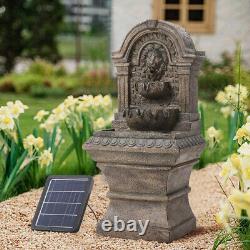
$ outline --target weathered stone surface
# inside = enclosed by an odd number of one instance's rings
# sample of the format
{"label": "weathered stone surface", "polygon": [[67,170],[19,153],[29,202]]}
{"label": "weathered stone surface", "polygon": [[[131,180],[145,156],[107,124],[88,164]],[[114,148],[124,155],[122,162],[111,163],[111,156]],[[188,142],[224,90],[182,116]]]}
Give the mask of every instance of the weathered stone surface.
{"label": "weathered stone surface", "polygon": [[189,35],[180,27],[164,21],[149,20],[134,27],[126,37],[119,52],[113,53],[113,60],[117,70],[118,80],[118,99],[119,107],[113,123],[113,129],[98,132],[85,144],[85,148],[91,155],[106,178],[109,185],[109,191],[108,195],[110,202],[107,212],[103,219],[113,221],[115,215],[126,222],[132,219],[145,221],[150,220],[148,228],[145,235],[141,236],[136,232],[116,232],[112,230],[108,232],[103,231],[100,220],[97,226],[97,232],[104,235],[126,238],[153,240],[168,242],[183,236],[195,228],[196,221],[188,203],[189,179],[192,167],[198,160],[204,145],[204,139],[200,136],[199,117],[197,110],[197,76],[204,53],[195,50],[193,43]]}

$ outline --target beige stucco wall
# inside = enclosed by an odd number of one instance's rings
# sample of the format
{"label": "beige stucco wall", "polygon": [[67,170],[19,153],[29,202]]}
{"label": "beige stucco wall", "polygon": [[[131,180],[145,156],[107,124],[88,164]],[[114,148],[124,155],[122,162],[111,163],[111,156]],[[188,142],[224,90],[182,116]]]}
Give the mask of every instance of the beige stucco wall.
{"label": "beige stucco wall", "polygon": [[[207,57],[214,61],[219,60],[222,52],[227,51],[233,53],[235,50],[237,40],[241,42],[243,53],[243,59],[250,69],[250,0],[216,0],[215,27],[214,34],[191,34],[197,48],[206,52]],[[152,0],[112,0],[112,29],[111,48],[113,52],[119,49],[124,38],[127,33],[136,24],[152,17]]]}

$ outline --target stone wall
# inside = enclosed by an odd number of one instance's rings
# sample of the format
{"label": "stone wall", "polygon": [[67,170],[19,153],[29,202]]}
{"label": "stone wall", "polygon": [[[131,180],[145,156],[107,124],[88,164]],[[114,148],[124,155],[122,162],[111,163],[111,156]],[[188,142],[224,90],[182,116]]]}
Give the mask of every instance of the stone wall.
{"label": "stone wall", "polygon": [[[214,61],[219,60],[222,52],[226,50],[231,53],[235,52],[236,42],[241,41],[243,52],[243,57],[246,64],[250,69],[250,16],[249,12],[250,8],[250,0],[216,0],[215,25],[214,33],[210,34],[191,34],[197,49],[206,51],[207,57]],[[112,32],[111,47],[112,51],[118,51],[125,37],[125,36],[132,27],[139,22],[152,18],[152,0],[114,0],[112,6]]]}

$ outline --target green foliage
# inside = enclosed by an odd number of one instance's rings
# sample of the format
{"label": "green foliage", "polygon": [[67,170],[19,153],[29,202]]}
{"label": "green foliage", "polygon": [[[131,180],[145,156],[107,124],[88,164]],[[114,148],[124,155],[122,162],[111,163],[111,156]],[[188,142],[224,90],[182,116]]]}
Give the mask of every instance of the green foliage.
{"label": "green foliage", "polygon": [[217,236],[214,242],[212,250],[223,249],[238,249],[249,250],[250,248],[250,224],[248,219],[241,219],[240,222],[239,226],[231,229],[231,231],[222,230]]}
{"label": "green foliage", "polygon": [[104,33],[108,31],[107,30],[104,22],[95,18],[94,18],[91,24],[90,34],[95,35],[99,35]]}
{"label": "green foliage", "polygon": [[42,85],[42,77],[38,75],[30,74],[24,74],[26,75],[19,74],[21,75],[13,74],[9,74],[11,75],[7,75],[0,79],[0,88],[3,92],[5,89],[8,91],[10,89],[6,88],[6,85],[12,86],[15,92],[18,93],[23,92],[27,92],[29,91],[31,86],[36,85]]}
{"label": "green foliage", "polygon": [[[250,91],[250,72],[246,70],[242,64],[242,62],[241,58],[239,58],[241,51],[240,45],[238,45],[235,54],[235,59],[233,65],[233,73],[234,81],[238,83],[240,82],[246,86],[247,86]],[[240,69],[240,74],[239,71],[239,67]]]}
{"label": "green foliage", "polygon": [[208,73],[200,75],[198,80],[199,84],[199,86],[200,96],[203,98],[213,100],[215,97],[218,91],[224,89],[224,87],[228,85],[233,83],[233,76],[228,74],[212,72],[208,72]]}
{"label": "green foliage", "polygon": [[36,85],[42,85],[43,83],[42,77],[38,75],[30,74],[26,74],[28,75],[15,75],[13,79],[14,83],[15,89],[17,93],[26,92],[30,90],[31,86]]}
{"label": "green foliage", "polygon": [[[67,148],[63,155],[63,161],[73,150],[75,151],[78,162],[78,173],[80,174],[93,175],[97,173],[96,163],[92,160],[88,153],[84,150],[82,148],[84,144],[93,134],[93,126],[89,118],[89,117],[82,113],[81,117],[82,129],[80,130],[74,127],[67,123],[65,123],[67,130],[72,140],[72,144]],[[63,162],[62,159],[61,162]]]}
{"label": "green foliage", "polygon": [[24,52],[24,55],[30,58],[40,57],[53,62],[59,61],[60,57],[57,46],[56,39],[57,34],[60,32],[60,27],[63,21],[64,11],[63,5],[60,0],[35,0],[31,1],[26,1],[26,7],[27,9],[26,20],[25,41],[26,44]]}
{"label": "green foliage", "polygon": [[[247,71],[243,66],[241,69],[241,83],[245,85],[248,89],[249,91],[250,89],[250,71]],[[238,80],[237,81],[238,83]]]}
{"label": "green foliage", "polygon": [[35,85],[31,86],[30,92],[31,96],[39,98],[43,98],[47,96],[47,88],[45,86],[41,85],[42,86],[38,85]]}
{"label": "green foliage", "polygon": [[54,109],[52,111],[46,120],[43,121],[42,125],[46,130],[50,129],[51,124],[56,124],[60,126],[65,126],[66,130],[68,134],[71,139],[71,143],[66,148],[60,161],[60,165],[63,162],[74,149],[78,163],[78,173],[81,174],[93,175],[97,173],[97,170],[95,166],[95,162],[91,159],[87,152],[82,148],[84,144],[93,134],[94,129],[100,129],[109,127],[110,125],[113,112],[112,105],[112,100],[109,95],[105,96],[100,95],[93,97],[92,95],[90,96],[85,95],[77,98],[72,97],[74,96],[69,96],[59,105]]}
{"label": "green foliage", "polygon": [[[10,178],[6,178],[6,169],[15,169],[14,163],[21,157],[20,153],[11,166],[6,164],[6,150],[3,151],[1,134],[0,138],[0,199],[5,199],[14,195],[27,191],[31,188],[36,188],[42,186],[47,176],[53,174],[96,174],[98,171],[95,164],[88,154],[82,148],[83,143],[93,134],[93,125],[98,117],[103,117],[107,122],[104,127],[110,127],[110,115],[112,112],[112,106],[98,106],[98,100],[102,100],[99,95],[94,101],[97,106],[93,106],[91,110],[87,113],[81,113],[81,117],[75,108],[67,121],[60,123],[62,131],[62,137],[58,137],[56,131],[59,124],[55,122],[53,130],[49,132],[43,128],[36,129],[40,125],[32,119],[41,107],[46,110],[51,110],[60,104],[60,102],[64,103],[63,99],[46,97],[41,99],[36,99],[26,95],[19,95],[19,98],[24,102],[29,105],[29,109],[24,113],[18,123],[18,138],[17,143],[23,144],[23,138],[27,136],[33,130],[32,134],[37,138],[40,135],[43,139],[44,145],[43,149],[51,148],[54,161],[47,167],[40,167],[35,158],[31,161],[27,161],[27,156],[25,160],[21,159],[22,163],[27,163],[26,167],[22,164],[18,169],[17,174],[12,174]],[[16,98],[14,94],[1,94],[0,106],[5,104],[8,101]],[[16,151],[14,146],[10,146],[8,154],[16,155]],[[25,171],[19,178],[20,168]],[[62,113],[66,110],[62,108]],[[79,125],[75,126],[76,122]],[[64,143],[61,142],[63,138]]]}
{"label": "green foliage", "polygon": [[62,88],[57,87],[47,88],[46,86],[42,85],[33,85],[30,90],[30,95],[37,98],[42,98],[50,96],[53,97],[65,97],[67,95],[65,90]]}
{"label": "green foliage", "polygon": [[210,61],[211,60],[206,59],[204,60],[202,68],[202,72],[206,73],[211,72],[212,72],[216,71],[217,73],[232,74],[233,62],[234,61],[233,57],[226,52],[223,52],[221,55],[221,59],[220,61],[215,63]]}
{"label": "green foliage", "polygon": [[[242,85],[241,70],[241,49],[239,45],[236,54],[236,70],[234,70],[234,76],[238,83],[235,88],[229,87],[228,92],[230,96],[229,101],[225,98],[226,102],[223,101],[223,94],[221,95],[220,102],[229,106],[233,107],[234,113],[228,117],[228,136],[229,154],[231,155],[223,165],[221,175],[226,181],[229,179],[233,190],[229,196],[227,194],[218,180],[221,189],[227,198],[227,201],[221,207],[220,213],[218,215],[219,221],[224,227],[224,228],[214,241],[213,249],[215,250],[222,246],[223,248],[230,247],[228,248],[240,247],[244,249],[250,249],[250,225],[247,200],[244,195],[247,195],[249,188],[246,182],[247,177],[243,177],[246,167],[243,162],[245,156],[241,150],[237,150],[239,146],[242,147],[247,145],[249,140],[236,131],[244,125],[245,116],[244,118],[245,107],[241,105],[247,97],[248,92],[246,88],[244,89]],[[225,172],[226,164],[230,164],[228,172]],[[232,173],[230,168],[235,169],[237,172]],[[239,162],[235,164],[236,161],[232,159],[238,159]],[[235,135],[236,135],[237,140],[233,140]],[[232,210],[228,210],[231,205]],[[235,178],[232,182],[231,178]],[[233,182],[237,183],[235,186]],[[230,93],[230,88],[232,92]]]}
{"label": "green foliage", "polygon": [[[238,59],[237,61],[235,58],[234,62],[233,67],[233,73],[234,81],[238,83],[239,82],[245,86],[246,86],[249,92],[250,92],[250,71],[246,70],[242,64],[242,61]],[[235,57],[236,59],[239,55],[240,51],[240,47],[239,44],[235,54]],[[250,109],[250,100],[248,102],[248,109]],[[239,72],[239,66],[240,68],[240,75]],[[249,95],[248,99],[250,99],[250,97]]]}
{"label": "green foliage", "polygon": [[29,93],[33,96],[37,97],[54,96],[64,96],[68,93],[73,93],[77,95],[84,94],[100,94],[116,93],[116,88],[110,76],[109,67],[103,63],[98,66],[98,64],[90,66],[81,67],[74,73],[68,74],[62,65],[56,66],[44,60],[36,59],[30,65],[26,72],[18,74],[8,74],[0,78],[0,92],[6,92]]}
{"label": "green foliage", "polygon": [[198,107],[198,111],[200,115],[201,133],[204,138],[205,136],[205,117],[204,108],[202,104],[203,103],[199,103]]}
{"label": "green foliage", "polygon": [[54,68],[54,75],[58,77],[63,77],[67,75],[67,72],[65,68],[61,65],[56,65]]}
{"label": "green foliage", "polygon": [[40,57],[54,62],[61,58],[58,51],[56,37],[60,30],[60,27],[63,20],[64,12],[64,7],[60,0],[25,0],[21,1],[17,0],[10,1],[6,0],[0,0],[0,6],[5,9],[0,15],[0,19],[1,23],[0,28],[0,54],[3,58],[3,72],[10,72],[13,68],[17,57],[24,56],[31,58]]}
{"label": "green foliage", "polygon": [[202,66],[202,70],[200,75],[198,79],[200,97],[209,100],[213,100],[218,91],[224,89],[224,87],[230,84],[233,84],[234,80],[233,73],[233,57],[229,56],[226,52],[221,54],[221,60],[217,63],[212,63],[209,59],[205,59]]}
{"label": "green foliage", "polygon": [[241,243],[244,250],[249,250],[250,248],[250,223],[248,219],[244,219],[240,221],[240,226],[237,231],[238,237]]}
{"label": "green foliage", "polygon": [[[222,128],[223,138],[220,143],[213,148],[206,148],[201,155],[199,163],[194,168],[200,168],[204,167],[207,163],[211,163],[218,162],[224,160],[227,155],[231,154],[236,150],[238,146],[237,142],[234,138],[236,132],[244,123],[245,118],[243,111],[245,112],[246,107],[247,90],[245,86],[243,89],[242,82],[242,74],[241,57],[241,53],[240,48],[238,48],[235,57],[232,71],[234,71],[234,80],[239,84],[228,88],[223,92],[221,91],[219,92],[226,96],[231,96],[229,100],[220,100],[221,98],[216,97],[216,100],[223,104],[224,106],[229,108],[229,113],[227,118],[222,118],[214,120],[212,118],[213,124],[209,125],[218,128]],[[201,119],[201,126],[203,135],[204,135],[205,125],[207,119],[211,119],[204,111],[203,105],[200,104],[199,110]],[[204,67],[206,72],[210,72],[214,65],[212,65],[208,62],[206,62]],[[228,60],[221,65],[227,64],[232,65],[232,61]],[[217,112],[221,113],[221,110],[213,110],[213,113]],[[203,77],[207,77],[210,73]],[[209,85],[209,81],[205,84]],[[203,82],[201,80],[200,84]],[[209,90],[206,91],[209,92]],[[223,123],[220,122],[223,121]]]}
{"label": "green foliage", "polygon": [[228,153],[231,154],[234,152],[237,147],[237,142],[233,139],[237,131],[244,123],[244,115],[243,113],[239,111],[235,111],[234,115],[229,117],[228,118],[228,131],[229,135],[228,142]]}
{"label": "green foliage", "polygon": [[[26,148],[25,150],[22,130],[19,124],[19,120],[15,119],[16,134],[17,138],[11,134],[7,131],[3,130],[0,131],[0,139],[1,145],[0,156],[0,160],[2,172],[2,175],[0,187],[0,201],[8,198],[14,195],[14,194],[22,192],[32,188],[38,188],[43,184],[46,177],[51,174],[53,165],[51,163],[46,169],[46,171],[40,167],[38,161],[40,155],[38,151],[34,151],[34,152],[31,156]],[[53,132],[51,134],[45,131],[43,133],[43,137],[45,149],[50,149],[55,159],[58,148],[61,143],[61,141],[56,144],[55,140],[57,128],[55,127]],[[34,137],[37,138],[38,136],[38,130],[35,129],[33,132]]]}
{"label": "green foliage", "polygon": [[220,232],[219,234],[214,241],[213,247],[212,250],[216,250],[220,247],[224,247],[234,239],[233,235],[225,231]]}
{"label": "green foliage", "polygon": [[[224,89],[224,87],[230,84],[234,84],[240,82],[250,90],[250,72],[244,68],[241,61],[238,60],[239,50],[239,45],[237,48],[234,57],[230,57],[227,53],[222,54],[221,61],[217,63],[213,63],[207,59],[203,63],[201,75],[200,75],[198,80],[199,86],[199,94],[201,98],[209,100],[213,100],[218,91]],[[238,73],[239,67],[239,62],[241,65],[240,79]],[[248,106],[250,107],[250,101]]]}
{"label": "green foliage", "polygon": [[8,1],[10,0],[0,0],[0,5],[3,9],[3,11],[0,15],[0,54],[4,59],[2,67],[2,72],[10,72],[13,67],[15,63],[15,59],[20,56],[22,52],[25,45],[23,37],[23,33],[25,22],[23,22],[26,14],[25,7],[25,1],[14,0]]}
{"label": "green foliage", "polygon": [[240,99],[241,97],[240,92],[242,81],[241,75],[242,75],[241,56],[241,48],[239,45],[236,52],[236,59],[235,57],[236,64],[235,62],[234,78],[237,79],[237,83],[239,84],[238,93],[238,101],[234,116],[229,118],[230,119],[229,124],[229,154],[232,154],[235,148],[236,146],[237,148],[237,144],[233,139],[237,131],[244,123],[244,115],[241,109],[240,104],[241,100]]}
{"label": "green foliage", "polygon": [[[5,177],[6,167],[3,152],[0,146],[0,189],[2,190],[1,199],[5,199],[8,197],[27,191],[31,188],[38,187],[42,186],[46,177],[46,168],[39,168],[38,172],[36,164],[32,164],[28,166],[26,170],[19,177],[19,172],[16,173],[10,181],[10,179]],[[19,95],[20,99],[25,103],[29,105],[30,107],[22,116],[19,122],[19,126],[22,127],[22,138],[25,137],[33,130],[33,134],[37,133],[35,128],[38,124],[34,122],[33,117],[36,113],[41,107],[41,106],[46,109],[49,109],[58,104],[60,100],[53,98],[40,99],[36,99],[26,96]],[[67,161],[64,163],[67,165],[58,166],[57,161],[55,161],[51,169],[52,173],[63,174],[61,173],[75,174],[76,172],[74,167],[77,166],[74,159],[73,155],[69,155]],[[7,95],[1,94],[0,105],[4,105],[7,101],[15,99],[17,97],[11,94]],[[59,159],[61,154],[59,149],[59,151],[57,156]],[[66,145],[69,140],[66,136]],[[14,168],[9,165],[7,169]],[[9,183],[7,188],[7,178]],[[6,191],[3,191],[4,185]]]}
{"label": "green foliage", "polygon": [[28,69],[27,73],[37,75],[44,76],[48,76],[46,77],[53,75],[54,71],[54,65],[47,61],[40,59],[35,59],[30,65]]}
{"label": "green foliage", "polygon": [[204,167],[208,164],[211,163],[215,163],[224,160],[228,154],[228,143],[229,137],[228,132],[227,119],[223,117],[220,113],[220,107],[217,103],[205,101],[201,101],[199,104],[199,110],[201,122],[201,132],[203,137],[205,138],[205,132],[209,127],[213,126],[216,128],[223,128],[222,135],[222,139],[219,144],[215,147],[216,148],[210,149],[207,144],[201,156],[199,162],[193,167],[196,169],[200,169]]}

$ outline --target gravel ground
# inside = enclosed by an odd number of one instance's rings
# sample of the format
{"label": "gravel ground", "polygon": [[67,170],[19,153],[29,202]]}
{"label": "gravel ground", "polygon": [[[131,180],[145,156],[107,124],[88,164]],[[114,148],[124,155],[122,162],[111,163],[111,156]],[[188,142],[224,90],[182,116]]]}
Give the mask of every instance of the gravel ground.
{"label": "gravel ground", "polygon": [[[163,249],[167,250],[198,249],[211,249],[216,234],[219,229],[215,221],[214,215],[218,210],[219,201],[223,196],[214,176],[218,169],[216,166],[209,166],[202,170],[192,172],[190,183],[192,190],[190,194],[190,204],[197,218],[197,230],[183,238],[169,244],[153,242],[117,239],[99,236],[95,232],[96,221],[91,211],[87,208],[81,228],[79,232],[74,234],[69,234],[32,231],[30,226],[42,189],[32,191],[0,203],[0,249],[87,249],[102,249],[106,250],[117,249],[127,250],[132,249]],[[99,218],[104,214],[108,201],[105,195],[108,189],[106,184],[102,176],[97,176],[89,203]]]}

